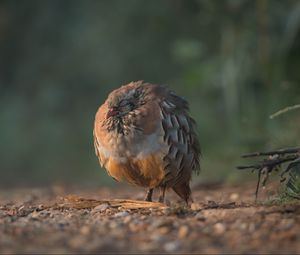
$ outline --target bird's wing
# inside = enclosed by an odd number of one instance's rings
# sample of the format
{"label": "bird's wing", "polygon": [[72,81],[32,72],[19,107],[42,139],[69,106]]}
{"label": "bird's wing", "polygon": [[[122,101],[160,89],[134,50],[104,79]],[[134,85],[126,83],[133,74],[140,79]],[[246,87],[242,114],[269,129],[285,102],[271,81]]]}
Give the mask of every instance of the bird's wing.
{"label": "bird's wing", "polygon": [[162,127],[164,132],[164,140],[169,149],[164,159],[166,163],[166,175],[165,179],[175,184],[180,180],[182,182],[190,180],[192,170],[198,170],[200,167],[200,163],[199,159],[200,155],[200,147],[195,129],[195,121],[188,115],[188,103],[182,98],[177,96],[171,92],[169,92],[160,103]]}

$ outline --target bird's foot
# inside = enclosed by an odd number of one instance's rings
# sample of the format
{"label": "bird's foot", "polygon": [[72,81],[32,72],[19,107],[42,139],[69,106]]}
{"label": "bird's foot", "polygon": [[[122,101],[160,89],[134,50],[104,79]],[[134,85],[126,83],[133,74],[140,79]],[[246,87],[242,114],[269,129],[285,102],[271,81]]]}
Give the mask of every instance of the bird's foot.
{"label": "bird's foot", "polygon": [[152,200],[153,188],[148,190],[144,199],[144,201],[152,202]]}
{"label": "bird's foot", "polygon": [[160,191],[159,198],[158,202],[163,203],[164,203],[165,198],[165,194],[166,186],[164,185],[159,187]]}

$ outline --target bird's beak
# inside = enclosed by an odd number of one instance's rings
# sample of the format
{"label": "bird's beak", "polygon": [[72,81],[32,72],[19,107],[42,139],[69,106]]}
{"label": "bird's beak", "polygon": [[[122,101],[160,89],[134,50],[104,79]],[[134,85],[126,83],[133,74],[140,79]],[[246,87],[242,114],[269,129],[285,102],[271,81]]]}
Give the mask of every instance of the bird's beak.
{"label": "bird's beak", "polygon": [[107,113],[106,118],[110,118],[110,117],[118,115],[119,113],[118,109],[115,107],[111,108],[110,108]]}

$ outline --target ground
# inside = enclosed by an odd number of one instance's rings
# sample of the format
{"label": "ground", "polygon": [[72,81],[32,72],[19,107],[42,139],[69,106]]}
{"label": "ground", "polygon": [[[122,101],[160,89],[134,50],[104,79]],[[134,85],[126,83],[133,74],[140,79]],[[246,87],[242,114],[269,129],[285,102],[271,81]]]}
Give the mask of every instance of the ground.
{"label": "ground", "polygon": [[207,185],[203,184],[193,185],[194,202],[189,209],[177,202],[177,197],[172,192],[168,192],[167,203],[171,206],[166,206],[156,203],[151,204],[128,200],[116,200],[116,198],[140,200],[144,197],[144,190],[133,187],[88,189],[88,188],[66,188],[62,186],[34,189],[12,189],[0,191],[0,253],[93,253],[97,252],[116,253],[207,253],[300,253],[300,203],[296,201],[286,203],[270,201],[272,189],[260,194],[260,201],[255,204],[253,195],[255,188],[255,182],[233,186],[214,184]]}

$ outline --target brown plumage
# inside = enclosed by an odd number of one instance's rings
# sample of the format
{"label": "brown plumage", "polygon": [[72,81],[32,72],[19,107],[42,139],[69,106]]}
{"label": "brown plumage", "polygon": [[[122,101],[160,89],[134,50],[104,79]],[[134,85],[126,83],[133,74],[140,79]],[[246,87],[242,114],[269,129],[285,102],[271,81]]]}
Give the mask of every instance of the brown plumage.
{"label": "brown plumage", "polygon": [[199,160],[200,154],[200,148],[195,129],[195,121],[188,115],[188,105],[187,101],[176,95],[166,87],[137,81],[121,87],[111,92],[104,104],[99,108],[95,118],[94,133],[94,139],[95,151],[101,165],[107,170],[108,174],[118,181],[125,180],[130,183],[149,188],[145,199],[151,201],[154,187],[160,189],[159,201],[164,202],[165,188],[171,188],[187,203],[192,201],[190,186],[192,171],[200,168]]}

